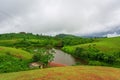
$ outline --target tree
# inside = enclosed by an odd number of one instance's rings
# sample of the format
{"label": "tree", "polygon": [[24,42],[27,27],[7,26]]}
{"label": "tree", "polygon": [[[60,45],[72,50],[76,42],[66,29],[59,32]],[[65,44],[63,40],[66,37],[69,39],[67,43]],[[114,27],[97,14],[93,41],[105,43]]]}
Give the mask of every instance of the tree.
{"label": "tree", "polygon": [[35,62],[39,62],[45,65],[46,65],[53,60],[54,57],[52,53],[54,52],[51,50],[42,49],[38,51],[33,55],[33,61]]}

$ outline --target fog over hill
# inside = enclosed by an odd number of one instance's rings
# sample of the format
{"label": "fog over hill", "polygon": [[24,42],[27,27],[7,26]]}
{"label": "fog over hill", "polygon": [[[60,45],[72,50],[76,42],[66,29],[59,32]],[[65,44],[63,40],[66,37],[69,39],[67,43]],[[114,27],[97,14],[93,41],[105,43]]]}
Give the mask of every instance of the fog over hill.
{"label": "fog over hill", "polygon": [[97,36],[115,35],[116,36],[120,34],[120,4],[120,0],[0,0],[0,33],[13,32],[22,32],[20,31],[36,33],[40,34],[42,33],[46,34],[53,35],[60,33],[66,33],[78,35],[83,36],[88,36],[88,35],[92,36],[96,35]]}

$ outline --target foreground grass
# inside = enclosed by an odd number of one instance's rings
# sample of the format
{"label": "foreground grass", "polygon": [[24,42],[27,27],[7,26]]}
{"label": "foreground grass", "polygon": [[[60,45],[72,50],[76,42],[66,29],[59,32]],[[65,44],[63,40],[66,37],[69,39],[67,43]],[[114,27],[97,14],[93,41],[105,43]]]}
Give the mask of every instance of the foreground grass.
{"label": "foreground grass", "polygon": [[8,73],[4,74],[0,74],[0,80],[120,80],[120,69],[118,68],[104,67],[88,66],[70,66],[72,67],[68,67],[52,68],[38,70],[40,69],[37,70],[25,71],[20,72]]}

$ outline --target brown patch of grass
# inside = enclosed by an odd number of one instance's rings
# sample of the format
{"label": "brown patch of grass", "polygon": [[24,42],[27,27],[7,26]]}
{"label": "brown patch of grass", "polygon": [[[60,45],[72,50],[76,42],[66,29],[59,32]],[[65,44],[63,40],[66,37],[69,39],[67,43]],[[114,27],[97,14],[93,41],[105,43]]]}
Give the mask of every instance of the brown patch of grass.
{"label": "brown patch of grass", "polygon": [[40,78],[34,80],[119,80],[120,72],[120,70],[117,74],[116,72],[115,74],[116,70],[112,68],[97,67],[83,68],[85,67],[77,67],[75,68],[67,69],[67,72],[65,69],[65,72],[57,71],[58,72],[53,71],[55,72],[50,72],[44,76]]}
{"label": "brown patch of grass", "polygon": [[3,50],[3,48],[0,48],[0,50]]}
{"label": "brown patch of grass", "polygon": [[[37,70],[27,71],[15,73],[3,74],[1,75],[0,73],[0,80],[120,80],[120,69],[118,68],[105,67],[89,66],[72,66],[70,67],[66,66],[68,67],[64,67],[50,68]],[[12,75],[14,76],[11,76]]]}
{"label": "brown patch of grass", "polygon": [[51,67],[64,67],[68,65],[58,63],[50,62],[49,65]]}

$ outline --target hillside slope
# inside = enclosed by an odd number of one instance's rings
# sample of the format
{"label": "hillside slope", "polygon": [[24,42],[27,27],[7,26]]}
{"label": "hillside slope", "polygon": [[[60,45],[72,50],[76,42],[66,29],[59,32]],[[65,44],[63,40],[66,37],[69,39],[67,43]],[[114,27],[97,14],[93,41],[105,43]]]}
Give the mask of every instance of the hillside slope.
{"label": "hillside slope", "polygon": [[120,70],[119,68],[103,67],[87,66],[73,66],[69,67],[65,67],[55,68],[50,68],[39,70],[33,70],[29,71],[17,72],[4,74],[0,74],[0,80],[120,80]]}
{"label": "hillside slope", "polygon": [[100,51],[110,53],[115,52],[119,52],[120,50],[120,46],[119,48],[120,45],[119,40],[120,42],[120,37],[115,37],[113,38],[107,38],[97,39],[97,41],[95,42],[83,44],[72,46],[67,46],[63,47],[63,51],[64,50],[70,53],[75,52],[73,51],[77,48],[75,47],[80,47],[86,49],[91,48],[89,47],[93,47],[99,49]]}
{"label": "hillside slope", "polygon": [[32,55],[30,53],[20,49],[13,48],[0,46],[0,56],[3,55],[10,55],[18,58],[27,59],[31,59],[32,57]]}
{"label": "hillside slope", "polygon": [[32,54],[30,54],[30,53],[20,49],[12,48],[8,47],[4,47],[0,46],[0,73],[13,72],[27,70],[29,69],[29,65],[28,67],[30,61],[32,58]]}
{"label": "hillside slope", "polygon": [[61,49],[67,53],[71,54],[72,55],[77,58],[82,59],[82,61],[83,61],[89,65],[94,65],[105,66],[120,67],[120,47],[119,47],[120,45],[119,40],[120,42],[120,37],[116,37],[112,38],[97,38],[95,42],[82,44],[71,46],[65,46]]}

